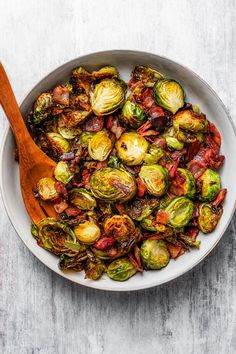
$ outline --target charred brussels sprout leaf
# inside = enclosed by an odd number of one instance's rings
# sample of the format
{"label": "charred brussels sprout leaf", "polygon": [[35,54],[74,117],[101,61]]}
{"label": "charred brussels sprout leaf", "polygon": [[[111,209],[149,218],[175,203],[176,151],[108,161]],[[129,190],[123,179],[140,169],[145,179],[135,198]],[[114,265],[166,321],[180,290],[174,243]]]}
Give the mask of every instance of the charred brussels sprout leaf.
{"label": "charred brussels sprout leaf", "polygon": [[81,133],[81,129],[79,128],[72,128],[62,127],[58,127],[58,131],[61,136],[66,139],[71,140],[80,135]]}
{"label": "charred brussels sprout leaf", "polygon": [[69,193],[69,197],[70,203],[80,209],[85,210],[93,210],[96,206],[96,199],[92,196],[90,192],[83,188],[73,188]]}
{"label": "charred brussels sprout leaf", "polygon": [[93,280],[97,280],[100,279],[102,275],[106,269],[106,265],[102,262],[96,262],[90,261],[86,264],[85,273],[85,278]]}
{"label": "charred brussels sprout leaf", "polygon": [[103,130],[98,132],[89,140],[88,151],[92,159],[99,161],[105,161],[109,155],[112,149],[113,145],[108,133],[106,130]]}
{"label": "charred brussels sprout leaf", "polygon": [[157,163],[164,155],[164,152],[161,147],[158,146],[154,144],[152,144],[149,148],[148,152],[145,156],[144,160],[144,164],[148,165],[152,165]]}
{"label": "charred brussels sprout leaf", "polygon": [[128,241],[135,232],[135,226],[133,222],[128,215],[114,215],[113,216],[107,219],[104,224],[104,231],[107,236],[110,237],[114,238],[115,240],[119,242]]}
{"label": "charred brussels sprout leaf", "polygon": [[168,265],[170,259],[170,255],[167,249],[166,244],[164,241],[160,240],[145,240],[142,245],[140,249],[141,259],[143,264],[146,269],[158,270]]}
{"label": "charred brussels sprout leaf", "polygon": [[54,175],[57,180],[65,184],[69,183],[69,181],[73,178],[73,174],[70,170],[67,163],[65,161],[61,161],[59,162],[58,162],[54,170]]}
{"label": "charred brussels sprout leaf", "polygon": [[126,101],[122,109],[122,110],[120,118],[126,125],[132,128],[136,128],[143,124],[147,117],[146,115],[138,105],[133,103],[129,101]]}
{"label": "charred brussels sprout leaf", "polygon": [[184,93],[183,89],[179,83],[173,80],[165,79],[161,80],[160,80],[154,85],[153,90],[154,97],[157,105],[159,105],[166,109],[174,114],[181,108],[184,106]]}
{"label": "charred brussels sprout leaf", "polygon": [[51,200],[57,197],[57,192],[55,188],[55,179],[50,177],[46,177],[40,179],[37,185],[38,192],[42,200]]}
{"label": "charred brussels sprout leaf", "polygon": [[110,78],[119,77],[119,76],[118,72],[116,68],[112,66],[105,66],[99,69],[100,70],[94,71],[92,73],[92,77],[97,80],[100,80]]}
{"label": "charred brussels sprout leaf", "polygon": [[91,112],[90,111],[86,111],[74,110],[75,111],[70,111],[65,114],[61,114],[58,122],[61,127],[73,128],[77,127],[80,123],[84,122],[86,118],[90,115]]}
{"label": "charred brussels sprout leaf", "polygon": [[130,204],[128,204],[126,208],[128,214],[133,220],[140,221],[142,220],[151,214],[159,205],[159,200],[155,198],[149,199],[145,198],[133,200]]}
{"label": "charred brussels sprout leaf", "polygon": [[107,167],[96,172],[92,175],[91,182],[91,190],[94,196],[99,199],[106,201],[119,201],[124,202],[130,200],[135,195],[136,191],[136,184],[134,179],[131,174],[126,171],[121,170],[113,168]]}
{"label": "charred brussels sprout leaf", "polygon": [[197,114],[193,111],[189,110],[183,110],[174,115],[173,124],[175,130],[177,131],[180,129],[190,132],[195,133],[201,132],[205,132],[207,128],[208,123],[204,114]]}
{"label": "charred brussels sprout leaf", "polygon": [[156,82],[164,78],[162,74],[159,72],[149,67],[143,66],[136,66],[133,72],[132,73],[132,78],[136,81],[143,81],[147,87],[153,87],[155,83]]}
{"label": "charred brussels sprout leaf", "polygon": [[169,183],[168,180],[168,175],[166,171],[162,166],[155,164],[152,165],[142,166],[139,175],[142,181],[145,185],[149,193],[154,195],[158,197],[163,196],[167,191]]}
{"label": "charred brussels sprout leaf", "polygon": [[59,155],[60,153],[61,155],[70,151],[70,145],[68,141],[59,134],[58,133],[50,132],[51,133],[47,133],[47,137],[52,147],[53,148],[58,151]]}
{"label": "charred brussels sprout leaf", "polygon": [[59,268],[64,271],[67,270],[72,270],[78,272],[83,270],[84,268],[84,260],[85,262],[87,258],[87,254],[86,251],[84,251],[72,257],[64,254],[60,255]]}
{"label": "charred brussels sprout leaf", "polygon": [[99,238],[101,233],[100,232],[100,228],[93,222],[89,221],[85,221],[74,227],[74,232],[77,239],[81,242],[88,245],[95,243]]}
{"label": "charred brussels sprout leaf", "polygon": [[110,114],[114,112],[124,103],[125,95],[125,91],[119,80],[105,79],[95,86],[94,92],[92,94],[91,101],[92,109],[95,114],[99,116],[106,115]]}
{"label": "charred brussels sprout leaf", "polygon": [[137,270],[129,260],[127,257],[123,257],[114,261],[110,264],[109,265],[107,269],[107,275],[112,279],[116,281],[125,281],[134,275],[137,271]]}
{"label": "charred brussels sprout leaf", "polygon": [[168,215],[168,222],[167,220],[168,225],[174,228],[179,228],[184,226],[187,225],[192,218],[193,216],[193,210],[194,206],[192,201],[185,197],[176,197],[170,202],[164,210]]}
{"label": "charred brussels sprout leaf", "polygon": [[47,109],[51,107],[53,103],[53,99],[51,94],[49,93],[42,93],[37,99],[34,106],[34,111],[32,120],[35,125],[39,124],[40,123],[45,119],[46,119],[48,115],[47,113]]}
{"label": "charred brussels sprout leaf", "polygon": [[177,168],[174,179],[173,178],[172,183],[170,188],[170,192],[176,195],[181,196],[183,195],[189,198],[193,198],[195,194],[196,190],[195,185],[195,181],[193,176],[189,170],[181,168]]}
{"label": "charred brussels sprout leaf", "polygon": [[220,190],[220,178],[219,173],[211,169],[207,169],[198,179],[197,181],[197,185],[198,199],[202,201],[211,201],[215,199]]}
{"label": "charred brussels sprout leaf", "polygon": [[145,138],[135,132],[129,132],[122,134],[122,135],[118,141],[117,140],[116,147],[118,156],[124,163],[125,164],[130,166],[137,165],[141,164],[143,161],[147,152],[149,145]]}
{"label": "charred brussels sprout leaf", "polygon": [[199,208],[198,225],[200,229],[203,233],[209,233],[213,231],[216,227],[221,217],[223,212],[223,207],[217,208],[208,203],[202,203]]}
{"label": "charred brussels sprout leaf", "polygon": [[39,233],[37,241],[40,246],[48,250],[57,255],[64,254],[69,255],[67,256],[72,256],[76,255],[84,250],[84,246],[79,243],[76,238],[74,233],[70,227],[64,223],[60,221],[60,222],[52,218],[46,218],[41,221],[37,226],[39,230]]}
{"label": "charred brussels sprout leaf", "polygon": [[108,166],[111,167],[118,168],[119,166],[119,159],[115,156],[110,156],[108,163]]}
{"label": "charred brussels sprout leaf", "polygon": [[31,233],[33,237],[37,239],[39,235],[39,231],[37,226],[33,223],[31,225]]}
{"label": "charred brussels sprout leaf", "polygon": [[168,226],[161,224],[157,223],[155,217],[152,215],[150,215],[145,218],[141,220],[140,224],[142,227],[144,229],[148,231],[158,232],[161,233],[165,233],[166,235],[167,231],[169,235],[172,235],[173,233],[172,229]]}

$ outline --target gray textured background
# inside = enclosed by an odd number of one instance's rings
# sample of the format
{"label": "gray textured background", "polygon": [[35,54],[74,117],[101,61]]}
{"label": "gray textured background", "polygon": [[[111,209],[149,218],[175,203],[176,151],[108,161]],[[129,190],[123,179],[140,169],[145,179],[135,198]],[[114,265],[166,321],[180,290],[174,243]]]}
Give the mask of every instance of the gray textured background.
{"label": "gray textured background", "polygon": [[[151,290],[129,293],[108,293],[85,288],[71,283],[54,274],[37,260],[27,249],[17,236],[6,215],[2,202],[0,202],[0,331],[0,353],[80,354],[167,353],[223,353],[236,353],[236,264],[235,257],[236,245],[235,236],[236,218],[232,222],[222,240],[211,254],[191,272],[168,284]],[[198,73],[213,87],[225,103],[236,123],[236,2],[232,0],[205,1],[147,0],[73,0],[9,1],[0,0],[0,58],[9,74],[19,102],[37,81],[57,66],[81,54],[106,49],[139,49],[165,55],[184,64]],[[7,124],[1,112],[0,124],[1,138]]]}

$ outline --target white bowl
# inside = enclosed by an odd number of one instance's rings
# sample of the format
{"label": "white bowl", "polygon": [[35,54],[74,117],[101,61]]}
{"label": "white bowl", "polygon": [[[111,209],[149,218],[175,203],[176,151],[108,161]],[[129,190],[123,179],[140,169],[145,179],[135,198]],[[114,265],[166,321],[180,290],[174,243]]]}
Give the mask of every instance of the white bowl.
{"label": "white bowl", "polygon": [[216,245],[224,233],[233,215],[235,209],[236,193],[235,179],[236,137],[235,130],[231,119],[222,102],[214,91],[200,78],[194,72],[171,60],[157,55],[143,52],[124,50],[114,50],[82,56],[67,63],[58,68],[39,82],[25,98],[21,106],[22,114],[26,116],[34,101],[39,94],[66,80],[74,67],[81,65],[90,70],[109,64],[116,66],[124,80],[129,80],[130,74],[134,66],[138,64],[150,66],[161,72],[166,76],[175,79],[181,83],[187,96],[187,101],[200,106],[201,111],[205,113],[210,121],[214,122],[220,131],[222,138],[222,145],[221,152],[227,157],[220,171],[222,185],[229,190],[224,205],[224,213],[215,231],[207,235],[200,235],[201,245],[200,250],[193,250],[185,254],[176,260],[172,260],[167,267],[159,271],[151,271],[136,275],[125,282],[115,282],[104,275],[100,281],[93,281],[84,279],[84,273],[68,272],[61,272],[58,267],[58,258],[38,246],[30,232],[30,220],[25,209],[20,190],[18,166],[13,157],[13,152],[15,145],[13,136],[9,128],[3,140],[0,161],[0,175],[2,195],[7,212],[14,227],[22,240],[35,256],[56,273],[76,283],[94,288],[113,291],[130,291],[148,288],[165,283],[183,274],[198,264]]}

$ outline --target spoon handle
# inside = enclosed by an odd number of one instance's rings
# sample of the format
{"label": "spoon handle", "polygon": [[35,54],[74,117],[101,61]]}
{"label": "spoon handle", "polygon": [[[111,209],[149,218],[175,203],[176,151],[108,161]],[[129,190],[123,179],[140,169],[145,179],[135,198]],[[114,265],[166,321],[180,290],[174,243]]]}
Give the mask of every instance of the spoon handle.
{"label": "spoon handle", "polygon": [[18,147],[21,146],[27,145],[27,141],[31,141],[31,137],[28,131],[17,103],[16,99],[14,94],[10,83],[4,68],[0,62],[0,104],[1,104],[10,124],[17,142]]}

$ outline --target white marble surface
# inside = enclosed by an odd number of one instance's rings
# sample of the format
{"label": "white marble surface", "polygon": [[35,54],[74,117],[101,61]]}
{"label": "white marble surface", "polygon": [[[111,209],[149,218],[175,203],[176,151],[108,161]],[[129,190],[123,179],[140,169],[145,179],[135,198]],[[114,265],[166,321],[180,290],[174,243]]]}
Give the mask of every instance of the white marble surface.
{"label": "white marble surface", "polygon": [[[236,243],[235,236],[236,218],[232,221],[222,240],[206,260],[189,273],[174,281],[158,288],[134,293],[108,293],[85,288],[69,282],[53,273],[43,265],[30,253],[17,236],[7,217],[1,201],[0,211],[0,352],[6,354],[55,354],[80,354],[172,353],[177,354],[188,353],[231,353],[236,353]],[[139,49],[165,55],[184,64],[195,71],[210,84],[224,101],[236,124],[236,2],[232,0],[178,0],[63,0],[10,0],[6,1],[0,0],[0,58],[7,70],[19,102],[39,79],[59,65],[81,54],[106,49]],[[1,140],[7,123],[0,111]]]}

